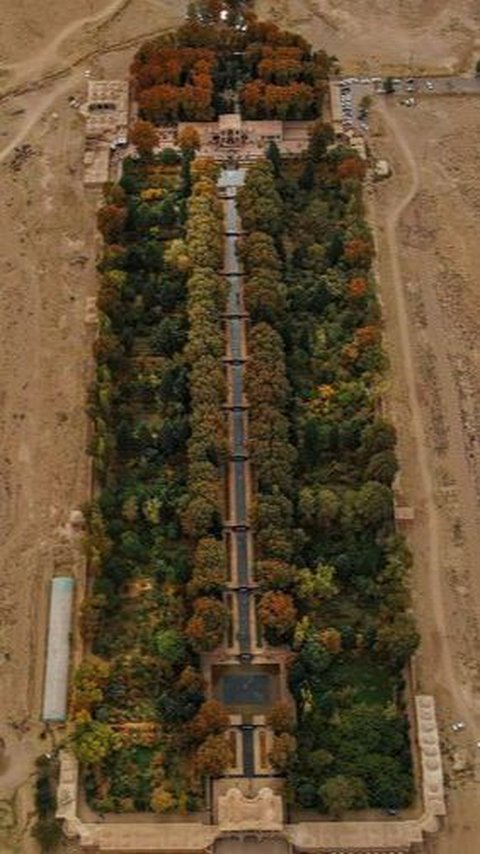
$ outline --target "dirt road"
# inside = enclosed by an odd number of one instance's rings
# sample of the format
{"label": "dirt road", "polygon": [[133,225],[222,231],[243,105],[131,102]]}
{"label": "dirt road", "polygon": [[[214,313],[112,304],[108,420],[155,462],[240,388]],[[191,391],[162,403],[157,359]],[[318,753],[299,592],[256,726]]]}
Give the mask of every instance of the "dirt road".
{"label": "dirt road", "polygon": [[[414,597],[423,642],[416,662],[417,686],[436,695],[442,728],[447,775],[451,793],[447,831],[438,844],[438,852],[477,853],[480,836],[480,783],[473,782],[479,767],[476,742],[480,737],[480,641],[478,618],[480,603],[480,575],[476,558],[480,551],[480,477],[475,446],[480,414],[480,380],[478,375],[480,319],[476,272],[480,260],[476,224],[480,197],[471,183],[477,156],[475,150],[480,124],[480,102],[465,98],[437,98],[410,112],[398,106],[381,110],[374,141],[375,150],[393,162],[394,178],[376,189],[374,198],[382,295],[385,307],[386,331],[392,367],[391,410],[398,429],[402,468],[401,497],[415,508],[415,522],[408,533],[415,554]],[[466,722],[465,733],[454,734],[449,725],[458,718]]]}

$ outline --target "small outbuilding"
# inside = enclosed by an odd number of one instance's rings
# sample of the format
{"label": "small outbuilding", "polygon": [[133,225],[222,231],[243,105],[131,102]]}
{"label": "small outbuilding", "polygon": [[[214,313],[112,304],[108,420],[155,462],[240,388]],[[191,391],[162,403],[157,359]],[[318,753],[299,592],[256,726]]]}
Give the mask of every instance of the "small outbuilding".
{"label": "small outbuilding", "polygon": [[68,682],[70,654],[70,639],[74,590],[74,579],[70,577],[56,577],[52,579],[47,645],[46,664],[42,719],[49,722],[65,722],[67,713]]}
{"label": "small outbuilding", "polygon": [[391,169],[387,160],[380,159],[375,161],[374,168],[374,175],[375,179],[380,180],[388,178],[391,174]]}

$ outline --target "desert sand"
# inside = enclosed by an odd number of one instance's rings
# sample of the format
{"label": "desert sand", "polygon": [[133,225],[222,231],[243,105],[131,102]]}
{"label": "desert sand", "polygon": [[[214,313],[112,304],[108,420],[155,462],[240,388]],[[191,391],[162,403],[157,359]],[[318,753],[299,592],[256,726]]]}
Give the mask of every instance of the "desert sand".
{"label": "desert sand", "polygon": [[463,70],[470,67],[473,53],[480,48],[480,8],[475,0],[374,0],[286,0],[258,0],[256,5],[259,15],[268,16],[303,34],[317,46],[325,47],[328,53],[336,55],[345,71],[373,72],[382,67],[383,71],[401,72],[410,68],[431,73],[435,70]]}
{"label": "desert sand", "polygon": [[[374,188],[371,205],[376,226],[380,291],[383,300],[387,347],[391,362],[391,382],[387,403],[398,432],[400,462],[399,501],[414,508],[415,520],[404,529],[413,549],[415,562],[412,580],[415,610],[422,640],[413,668],[416,689],[434,694],[437,703],[449,800],[447,831],[436,841],[438,852],[477,853],[480,836],[479,748],[480,730],[480,574],[477,567],[480,550],[480,475],[477,446],[480,424],[480,292],[478,286],[480,251],[477,226],[480,196],[475,177],[478,170],[477,138],[480,131],[480,99],[456,96],[423,98],[413,111],[389,101],[388,106],[378,112],[371,143],[376,153],[389,159],[394,173],[391,180]],[[451,723],[462,719],[467,726],[463,732],[453,733]]]}
{"label": "desert sand", "polygon": [[31,778],[36,757],[52,746],[51,736],[40,738],[43,728],[40,720],[50,577],[53,573],[74,571],[81,592],[84,566],[81,544],[69,525],[71,512],[80,508],[90,495],[90,460],[86,452],[89,427],[85,411],[87,390],[93,374],[92,345],[96,327],[86,323],[86,306],[96,289],[95,266],[98,248],[95,224],[96,194],[83,188],[82,169],[84,140],[83,119],[68,104],[70,94],[82,99],[86,92],[85,69],[100,76],[126,76],[133,51],[144,37],[177,24],[185,5],[162,2],[51,2],[46,4],[28,1],[10,5],[2,25],[0,48],[0,167],[2,190],[0,201],[0,341],[0,418],[1,432],[0,503],[0,734],[6,741],[6,757],[0,769],[0,852],[37,850],[30,838]]}

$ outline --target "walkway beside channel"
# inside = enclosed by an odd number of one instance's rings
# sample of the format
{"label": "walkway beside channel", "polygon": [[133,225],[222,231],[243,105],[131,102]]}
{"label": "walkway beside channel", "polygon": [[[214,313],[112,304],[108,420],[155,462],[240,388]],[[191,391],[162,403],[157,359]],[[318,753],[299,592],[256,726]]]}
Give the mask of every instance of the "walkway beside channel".
{"label": "walkway beside channel", "polygon": [[250,478],[247,439],[248,435],[248,405],[244,393],[246,354],[246,327],[248,316],[244,306],[242,270],[236,244],[242,230],[236,203],[237,189],[244,183],[245,169],[222,169],[219,182],[219,188],[224,200],[225,241],[224,258],[224,273],[228,286],[227,309],[225,319],[227,344],[226,361],[228,397],[226,408],[227,412],[229,439],[228,483],[229,502],[228,523],[230,537],[232,561],[231,572],[231,589],[237,601],[234,609],[234,620],[236,624],[236,635],[242,660],[247,661],[252,657],[253,598],[251,589],[252,581],[252,545],[249,520],[249,486]]}

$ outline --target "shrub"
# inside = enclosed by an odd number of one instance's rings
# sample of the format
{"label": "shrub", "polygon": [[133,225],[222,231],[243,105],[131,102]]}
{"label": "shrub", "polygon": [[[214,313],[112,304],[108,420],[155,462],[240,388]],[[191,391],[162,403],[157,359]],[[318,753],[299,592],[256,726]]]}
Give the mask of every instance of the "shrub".
{"label": "shrub", "polygon": [[162,814],[172,811],[176,805],[176,801],[174,795],[163,784],[153,789],[150,804],[153,811]]}

